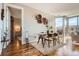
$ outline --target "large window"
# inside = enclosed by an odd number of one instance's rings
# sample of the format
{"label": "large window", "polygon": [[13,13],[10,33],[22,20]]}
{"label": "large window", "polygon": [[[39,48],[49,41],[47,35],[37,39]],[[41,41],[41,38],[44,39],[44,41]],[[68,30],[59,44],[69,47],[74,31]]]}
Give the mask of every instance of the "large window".
{"label": "large window", "polygon": [[56,17],[55,21],[56,25],[56,31],[58,32],[62,32],[63,34],[63,17]]}
{"label": "large window", "polygon": [[56,21],[56,27],[62,27],[63,23],[63,18],[62,17],[58,17],[54,20]]}
{"label": "large window", "polygon": [[69,25],[72,26],[77,26],[77,17],[70,17],[69,20]]}
{"label": "large window", "polygon": [[76,17],[69,17],[69,30],[70,32],[74,32],[74,33],[78,34],[79,28],[78,30],[79,26],[79,16],[74,16]]}

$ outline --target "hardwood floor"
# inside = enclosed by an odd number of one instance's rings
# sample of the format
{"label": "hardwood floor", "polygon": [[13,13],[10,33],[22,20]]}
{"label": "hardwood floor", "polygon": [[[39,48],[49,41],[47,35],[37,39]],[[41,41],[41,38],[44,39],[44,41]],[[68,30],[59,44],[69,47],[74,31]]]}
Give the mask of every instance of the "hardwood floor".
{"label": "hardwood floor", "polygon": [[[63,48],[65,47],[62,47],[51,52],[46,54],[47,55],[45,55],[42,53],[32,45],[28,43],[28,47],[26,44],[22,45],[19,44],[17,39],[15,42],[14,40],[14,43],[9,44],[9,46],[5,49],[4,49],[2,53],[4,54],[2,56],[69,56],[68,52],[69,53],[68,49],[69,50],[71,50],[71,54],[69,55],[73,56],[71,55],[78,56],[79,54],[79,46],[77,45],[73,45],[72,48],[69,49],[68,47]],[[64,48],[64,50],[62,49]]]}
{"label": "hardwood floor", "polygon": [[[67,47],[64,48],[62,47],[51,52],[46,55],[53,56],[79,56],[79,46],[78,45],[74,45],[73,44],[72,49],[68,49]],[[69,52],[69,50],[70,50],[70,51]]]}
{"label": "hardwood floor", "polygon": [[[43,56],[43,54],[38,50],[31,45],[29,43],[29,47],[27,49],[26,45],[24,45],[19,49],[13,50],[13,48],[9,49],[8,47],[5,51],[4,49],[4,56]],[[11,51],[11,49],[12,49],[12,50]]]}
{"label": "hardwood floor", "polygon": [[15,40],[8,45],[6,49],[3,49],[2,54],[4,56],[39,56],[44,55],[42,53],[30,44],[29,43],[22,45],[20,39],[21,38],[16,38]]}

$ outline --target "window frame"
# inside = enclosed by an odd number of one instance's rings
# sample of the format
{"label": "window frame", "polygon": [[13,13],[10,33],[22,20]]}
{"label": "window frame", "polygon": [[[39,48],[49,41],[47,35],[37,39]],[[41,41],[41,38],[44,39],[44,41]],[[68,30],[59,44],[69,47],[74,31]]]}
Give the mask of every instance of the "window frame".
{"label": "window frame", "polygon": [[72,18],[77,17],[77,22],[76,27],[77,25],[76,30],[76,32],[79,32],[79,15],[75,16],[68,17],[68,29],[70,25],[69,24],[69,18]]}

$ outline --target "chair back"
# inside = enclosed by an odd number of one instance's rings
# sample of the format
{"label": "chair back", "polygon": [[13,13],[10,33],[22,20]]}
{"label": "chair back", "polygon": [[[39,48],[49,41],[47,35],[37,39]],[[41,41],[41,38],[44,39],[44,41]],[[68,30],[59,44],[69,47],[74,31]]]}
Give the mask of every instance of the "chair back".
{"label": "chair back", "polygon": [[54,36],[58,36],[58,34],[56,33],[53,34]]}

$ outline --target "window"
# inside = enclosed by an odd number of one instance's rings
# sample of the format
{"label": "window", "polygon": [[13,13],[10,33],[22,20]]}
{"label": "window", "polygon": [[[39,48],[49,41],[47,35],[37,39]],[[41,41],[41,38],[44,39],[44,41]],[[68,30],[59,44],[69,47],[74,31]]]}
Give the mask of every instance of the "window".
{"label": "window", "polygon": [[63,17],[56,17],[55,21],[56,25],[56,31],[60,33],[63,33]]}
{"label": "window", "polygon": [[79,28],[78,30],[79,26],[79,21],[78,23],[79,19],[79,16],[73,16],[75,17],[70,17],[69,20],[69,30],[70,32],[74,32],[74,33],[78,34]]}
{"label": "window", "polygon": [[72,26],[77,26],[77,17],[73,17],[69,18],[69,25]]}
{"label": "window", "polygon": [[62,17],[58,17],[54,20],[56,21],[56,27],[62,27],[63,23],[63,18]]}

